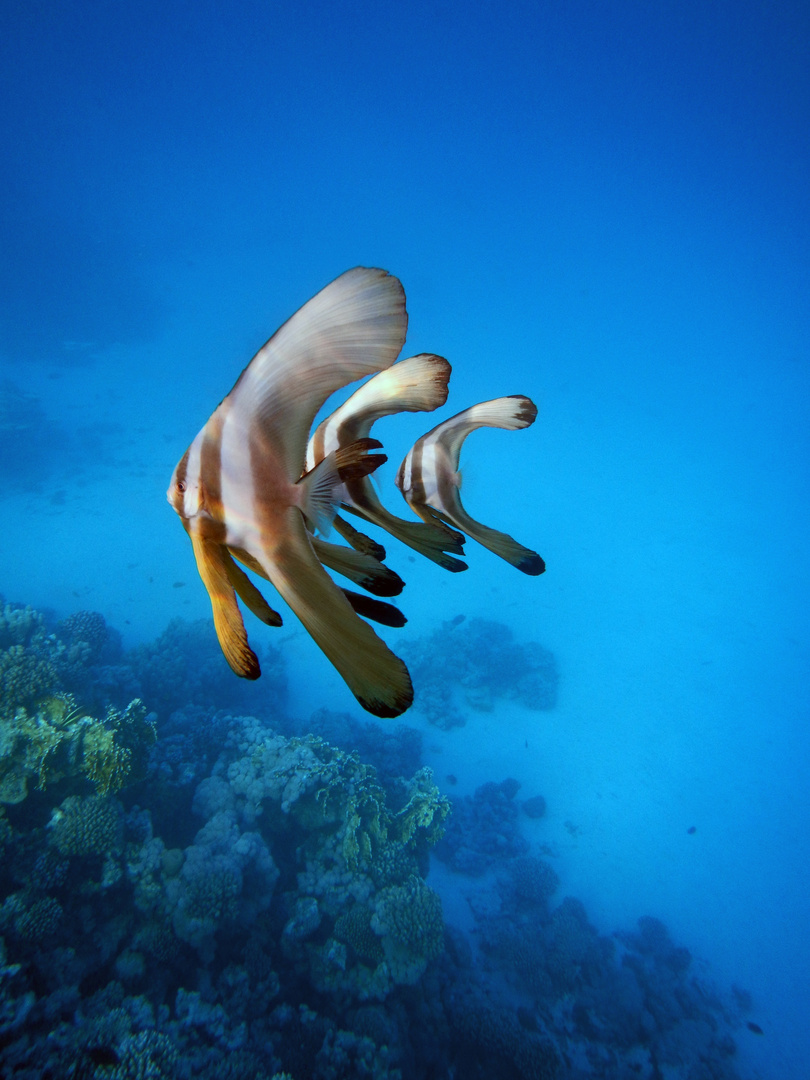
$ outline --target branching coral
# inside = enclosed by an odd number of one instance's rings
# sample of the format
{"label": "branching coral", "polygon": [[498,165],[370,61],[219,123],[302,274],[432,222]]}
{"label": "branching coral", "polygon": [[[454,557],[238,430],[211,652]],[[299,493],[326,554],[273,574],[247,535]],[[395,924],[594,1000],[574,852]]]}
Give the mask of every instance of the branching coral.
{"label": "branching coral", "polygon": [[523,1028],[511,1011],[493,1006],[481,999],[462,997],[451,1003],[450,1019],[458,1039],[464,1043],[466,1053],[480,1068],[482,1061],[492,1075],[501,1075],[507,1062],[513,1068],[503,1075],[516,1075],[522,1080],[551,1080],[558,1075],[560,1064],[559,1056],[550,1041]]}
{"label": "branching coral", "polygon": [[2,606],[0,610],[0,649],[7,649],[12,645],[25,646],[31,643],[34,638],[44,632],[44,621],[42,615],[29,606],[24,607],[5,603],[0,599]]}
{"label": "branching coral", "polygon": [[87,647],[87,658],[91,662],[99,657],[108,637],[108,629],[104,616],[97,612],[83,610],[73,613],[60,623],[57,628],[61,638],[71,645],[82,643]]}
{"label": "branching coral", "polygon": [[51,938],[58,928],[64,913],[61,904],[53,897],[47,896],[35,898],[24,894],[11,894],[0,909],[0,924],[19,938],[31,944],[39,945]]}
{"label": "branching coral", "polygon": [[390,835],[404,845],[411,844],[417,836],[423,838],[428,844],[433,845],[440,839],[444,831],[444,823],[450,812],[450,802],[446,797],[442,796],[433,781],[432,771],[425,766],[416,773],[406,788],[407,802],[393,817],[389,826]]}
{"label": "branching coral", "polygon": [[500,889],[506,910],[534,912],[535,916],[544,910],[547,902],[559,886],[559,878],[553,867],[546,861],[533,856],[522,856],[513,860],[510,866],[508,875],[500,881]]}

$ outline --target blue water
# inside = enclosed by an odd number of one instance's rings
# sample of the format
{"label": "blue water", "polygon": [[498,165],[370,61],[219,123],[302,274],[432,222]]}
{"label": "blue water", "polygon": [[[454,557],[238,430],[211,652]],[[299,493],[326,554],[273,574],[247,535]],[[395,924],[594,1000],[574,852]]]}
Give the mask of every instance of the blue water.
{"label": "blue water", "polygon": [[[470,550],[470,571],[451,577],[390,544],[391,563],[406,579],[407,641],[458,614],[496,619],[555,653],[561,676],[557,708],[541,714],[502,704],[447,732],[425,728],[425,758],[438,775],[458,776],[457,795],[510,775],[547,798],[547,818],[525,826],[531,842],[551,848],[564,893],[579,897],[603,934],[655,915],[722,986],[749,990],[763,1036],[740,1028],[736,1064],[744,1077],[807,1076],[810,967],[808,740],[809,456],[810,13],[803,3],[521,3],[461,5],[199,3],[5,3],[0,16],[3,134],[0,263],[1,594],[62,618],[78,609],[99,610],[130,646],[156,639],[172,617],[204,618],[209,610],[185,536],[163,496],[176,461],[258,347],[304,301],[349,266],[383,266],[403,280],[411,319],[405,355],[435,350],[454,365],[446,414],[497,394],[528,393],[539,405],[539,421],[525,433],[478,432],[464,448],[464,496],[471,513],[540,551],[549,570],[528,580],[482,549]],[[347,689],[289,615],[274,639],[286,656],[290,712],[355,708]],[[400,513],[392,476],[404,452],[433,422],[410,415],[379,425],[391,462],[379,474],[387,506]],[[469,922],[470,899],[437,867],[447,921]],[[274,634],[254,621],[248,629],[255,645]]]}

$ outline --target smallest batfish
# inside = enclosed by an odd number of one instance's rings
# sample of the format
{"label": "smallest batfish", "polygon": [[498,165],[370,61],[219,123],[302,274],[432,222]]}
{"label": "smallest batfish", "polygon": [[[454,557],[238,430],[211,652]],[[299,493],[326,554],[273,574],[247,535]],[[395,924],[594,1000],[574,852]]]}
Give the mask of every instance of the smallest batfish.
{"label": "smallest batfish", "polygon": [[428,523],[443,521],[469,536],[526,574],[534,576],[544,573],[545,563],[537,553],[521,545],[510,536],[479,523],[465,511],[460,498],[461,477],[458,469],[461,446],[468,435],[477,428],[488,427],[516,430],[530,426],[536,418],[537,408],[528,397],[515,395],[495,399],[475,405],[438,425],[417,441],[405,457],[397,473],[396,483],[412,510]]}
{"label": "smallest batfish", "polygon": [[365,453],[381,445],[368,437],[332,452],[302,477],[308,438],[315,416],[330,394],[352,382],[392,366],[403,346],[407,327],[404,292],[398,279],[379,269],[358,267],[341,275],[294,314],[258,352],[186,451],[175,469],[166,495],[190,537],[199,572],[211,600],[216,631],[226,659],[237,674],[253,680],[261,674],[256,656],[249,646],[236,595],[267,625],[280,625],[281,621],[234,559],[271,582],[303,623],[365,709],[378,716],[394,717],[409,708],[413,694],[408,670],[355,611],[349,598],[330,578],[314,551],[310,531],[327,529],[340,502],[344,484],[368,474],[386,458]]}

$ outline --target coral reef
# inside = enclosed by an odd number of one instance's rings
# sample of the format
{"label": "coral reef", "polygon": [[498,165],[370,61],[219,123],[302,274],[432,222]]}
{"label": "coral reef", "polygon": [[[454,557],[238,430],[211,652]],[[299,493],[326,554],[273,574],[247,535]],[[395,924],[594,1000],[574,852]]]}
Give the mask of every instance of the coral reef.
{"label": "coral reef", "polygon": [[411,776],[420,768],[422,757],[422,735],[418,730],[403,723],[385,727],[366,719],[360,720],[347,713],[338,713],[324,708],[318,710],[308,719],[284,718],[274,719],[274,724],[283,734],[303,736],[310,734],[319,736],[325,741],[342,749],[355,751],[362,760],[374,767],[379,781],[389,795],[398,778]]}
{"label": "coral reef", "polygon": [[440,625],[432,634],[403,644],[402,655],[410,667],[416,691],[415,704],[431,723],[445,729],[463,725],[466,721],[461,706],[480,711],[491,711],[499,699],[513,700],[529,710],[550,710],[556,706],[559,678],[556,662],[552,653],[540,644],[516,642],[510,627],[488,619],[458,617]]}
{"label": "coral reef", "polygon": [[45,697],[57,691],[74,696],[90,714],[100,715],[111,706],[121,709],[128,701],[140,696],[137,682],[130,667],[125,664],[120,634],[108,626],[99,612],[78,611],[59,623],[23,605],[5,603],[0,599],[0,718],[12,717],[20,706],[33,712]]}
{"label": "coral reef", "polygon": [[436,850],[437,857],[459,872],[479,877],[506,858],[527,854],[529,846],[519,827],[519,807],[515,800],[516,782],[509,778],[501,783],[488,782],[475,790],[473,797],[451,798],[452,812],[445,833]]}
{"label": "coral reef", "polygon": [[[13,797],[0,805],[0,1074],[32,1080],[71,1076],[85,1080],[351,1080],[414,1080],[455,1075],[470,1080],[616,1080],[736,1080],[734,1031],[752,1007],[750,996],[737,988],[730,1003],[709,984],[659,920],[645,916],[634,931],[602,936],[573,896],[556,902],[559,879],[552,862],[533,853],[521,831],[522,809],[545,810],[541,796],[521,802],[516,779],[484,784],[472,796],[448,801],[421,765],[419,735],[403,725],[392,730],[322,710],[307,724],[289,719],[235,715],[223,706],[215,674],[209,700],[199,670],[173,688],[158,653],[191,664],[197,633],[175,623],[160,644],[129,657],[117,651],[116,636],[96,613],[80,612],[56,624],[31,609],[5,604],[0,617],[0,655],[19,676],[3,684],[5,714],[0,721],[0,782]],[[429,872],[434,854],[480,889],[471,937],[447,924]],[[152,685],[160,704],[157,721],[126,694]],[[79,707],[67,691],[89,686]],[[85,701],[107,702],[93,713]]]}
{"label": "coral reef", "polygon": [[280,652],[268,644],[261,658],[263,676],[260,685],[243,680],[236,682],[220,648],[210,619],[190,622],[177,618],[172,620],[157,641],[135,647],[127,656],[139,687],[139,692],[162,721],[168,719],[174,711],[197,707],[209,716],[221,708],[233,713],[242,710],[256,716],[268,716],[282,708],[286,697],[286,677]]}
{"label": "coral reef", "polygon": [[44,699],[33,714],[18,705],[13,715],[5,718],[0,729],[0,803],[15,804],[26,798],[31,783],[44,788],[66,778],[86,778],[102,796],[115,791],[144,776],[149,748],[156,738],[156,728],[139,699],[132,701],[122,713],[110,707],[103,721],[84,715],[69,695],[57,694]]}

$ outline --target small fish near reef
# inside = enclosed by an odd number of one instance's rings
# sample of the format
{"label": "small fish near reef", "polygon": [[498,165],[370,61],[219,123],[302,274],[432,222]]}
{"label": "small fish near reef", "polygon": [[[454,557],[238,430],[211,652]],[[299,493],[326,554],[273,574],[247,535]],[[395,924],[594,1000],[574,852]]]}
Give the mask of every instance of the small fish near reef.
{"label": "small fish near reef", "polygon": [[[369,433],[375,420],[397,412],[432,411],[445,403],[451,366],[441,357],[427,353],[395,363],[405,341],[407,321],[404,290],[397,278],[380,269],[358,267],[341,275],[298,310],[257,353],[193,441],[174,470],[167,496],[190,538],[200,576],[208,592],[219,643],[232,670],[241,677],[258,679],[261,667],[248,641],[237,597],[265,624],[279,627],[282,621],[241,566],[273,584],[366,710],[380,717],[400,716],[412,703],[413,691],[407,667],[376,634],[365,619],[396,627],[406,621],[397,608],[379,597],[397,596],[405,583],[384,563],[385,549],[337,515],[340,507],[381,528],[451,572],[468,568],[460,560],[466,533],[530,575],[544,570],[542,558],[505,535],[478,524],[461,508],[456,470],[460,445],[477,426],[525,427],[533,422],[537,409],[527,397],[504,398],[472,407],[436,428],[417,443],[402,466],[396,482],[421,521],[404,520],[386,511],[367,477],[387,459]],[[331,393],[370,375],[370,379],[309,437],[315,417]],[[337,587],[326,568],[349,579],[372,596]],[[349,547],[324,540],[333,523]]]}

